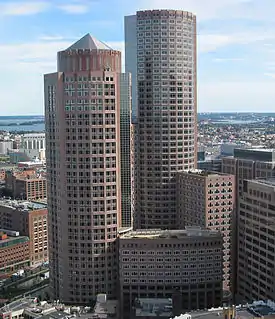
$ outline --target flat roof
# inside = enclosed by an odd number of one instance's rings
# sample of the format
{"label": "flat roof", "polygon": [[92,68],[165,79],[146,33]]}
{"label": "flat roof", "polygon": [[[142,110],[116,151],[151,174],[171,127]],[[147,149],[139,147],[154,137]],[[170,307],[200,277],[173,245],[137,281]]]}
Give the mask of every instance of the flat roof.
{"label": "flat roof", "polygon": [[[207,176],[207,177],[224,176],[229,175],[231,174],[224,173],[213,171],[206,170],[200,169],[188,169],[190,170],[185,170],[178,172],[181,173],[187,173],[191,175]],[[203,161],[201,162],[206,162],[204,161]]]}
{"label": "flat roof", "polygon": [[1,162],[0,163],[0,169],[8,169],[15,168],[18,166],[16,164]]}
{"label": "flat roof", "polygon": [[194,311],[189,312],[173,318],[176,319],[187,319],[191,317],[193,319],[197,318],[210,319],[217,319],[217,317],[224,318],[224,310],[235,307],[236,313],[235,318],[244,319],[253,319],[257,317],[260,318],[267,318],[274,317],[275,313],[275,303],[270,300],[266,301],[255,301],[250,304],[227,307],[214,308],[206,310],[202,310]]}
{"label": "flat roof", "polygon": [[25,243],[29,241],[29,237],[25,236],[21,236],[13,237],[8,236],[7,239],[0,240],[0,248],[4,248],[12,246],[17,244],[21,244]]}
{"label": "flat roof", "polygon": [[47,208],[47,204],[43,202],[32,201],[20,200],[2,199],[0,199],[0,206],[2,206],[14,209],[15,210],[21,210],[30,211],[43,209]]}
{"label": "flat roof", "polygon": [[173,310],[172,299],[150,298],[137,298],[135,301],[136,317],[167,317],[171,318],[173,314]]}
{"label": "flat roof", "polygon": [[164,238],[168,239],[188,237],[202,237],[221,236],[219,231],[215,230],[205,229],[200,228],[202,227],[194,226],[188,226],[190,227],[186,227],[186,229],[182,230],[163,230],[159,229],[145,230],[137,230],[133,231],[133,230],[123,234],[121,234],[120,239],[129,239],[133,238],[138,239],[151,239]]}
{"label": "flat roof", "polygon": [[42,161],[20,161],[22,162],[18,162],[17,165],[20,165],[21,164],[33,166],[34,165],[39,165],[43,164],[42,165],[46,163]]}
{"label": "flat roof", "polygon": [[263,179],[258,179],[249,180],[247,181],[251,181],[259,184],[271,186],[275,187],[275,177],[269,177],[271,178]]}
{"label": "flat roof", "polygon": [[117,300],[106,300],[106,302],[97,302],[94,308],[94,314],[100,315],[109,314],[116,314],[117,312],[118,304]]}
{"label": "flat roof", "polygon": [[34,298],[22,298],[24,299],[17,300],[10,303],[1,308],[0,309],[0,313],[6,313],[14,311],[22,310],[34,303]]}
{"label": "flat roof", "polygon": [[261,148],[250,148],[246,149],[242,149],[242,150],[251,151],[264,152],[268,152],[270,153],[275,152],[275,149]]}

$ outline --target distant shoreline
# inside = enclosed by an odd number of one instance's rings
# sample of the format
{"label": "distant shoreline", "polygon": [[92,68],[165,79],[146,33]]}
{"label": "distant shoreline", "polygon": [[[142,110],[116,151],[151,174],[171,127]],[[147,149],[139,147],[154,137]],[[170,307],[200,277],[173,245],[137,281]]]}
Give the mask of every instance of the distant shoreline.
{"label": "distant shoreline", "polygon": [[13,126],[30,126],[38,124],[44,124],[45,121],[44,120],[41,120],[37,121],[28,121],[20,123],[15,123],[17,122],[11,123],[13,122],[7,123],[0,122],[0,127],[6,126],[4,127]]}

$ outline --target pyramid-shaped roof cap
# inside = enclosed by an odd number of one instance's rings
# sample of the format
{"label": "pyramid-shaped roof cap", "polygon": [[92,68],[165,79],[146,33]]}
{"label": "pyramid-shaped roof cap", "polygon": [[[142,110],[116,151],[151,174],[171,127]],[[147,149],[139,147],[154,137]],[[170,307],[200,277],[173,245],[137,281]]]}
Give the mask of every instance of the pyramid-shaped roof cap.
{"label": "pyramid-shaped roof cap", "polygon": [[88,33],[79,40],[72,45],[68,48],[65,50],[76,50],[80,49],[85,50],[85,49],[94,50],[113,50],[113,49],[104,43],[98,40],[94,37],[92,36]]}

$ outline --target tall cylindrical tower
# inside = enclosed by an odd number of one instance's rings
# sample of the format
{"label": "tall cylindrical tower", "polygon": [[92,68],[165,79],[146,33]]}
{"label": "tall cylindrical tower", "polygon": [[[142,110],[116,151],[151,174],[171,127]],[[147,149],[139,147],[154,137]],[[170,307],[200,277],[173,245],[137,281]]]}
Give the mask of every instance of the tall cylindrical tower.
{"label": "tall cylindrical tower", "polygon": [[176,172],[186,169],[191,169],[196,166],[197,96],[196,32],[196,18],[192,13],[175,10],[153,10],[151,11],[139,11],[136,15],[137,78],[137,107],[138,111],[137,128],[137,170],[135,186],[135,197],[134,224],[135,228],[177,228],[175,176]]}

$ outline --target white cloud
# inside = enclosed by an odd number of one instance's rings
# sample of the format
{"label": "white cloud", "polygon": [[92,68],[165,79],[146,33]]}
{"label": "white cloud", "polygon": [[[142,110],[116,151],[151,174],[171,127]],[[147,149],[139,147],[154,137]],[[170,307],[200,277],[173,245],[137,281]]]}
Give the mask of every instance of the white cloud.
{"label": "white cloud", "polygon": [[47,10],[57,8],[66,13],[71,14],[83,14],[89,11],[90,7],[86,2],[72,2],[68,1],[68,3],[62,5],[58,5],[58,1],[56,0],[52,1],[48,0],[42,1],[38,0],[34,1],[30,1],[26,0],[27,1],[8,1],[5,3],[0,4],[0,15],[4,16],[8,16],[33,15],[43,12]]}
{"label": "white cloud", "polygon": [[244,61],[244,59],[242,58],[216,58],[211,61],[220,63],[224,62],[237,62]]}
{"label": "white cloud", "polygon": [[275,79],[275,73],[264,73],[264,75],[269,77]]}
{"label": "white cloud", "polygon": [[58,6],[58,8],[66,13],[71,14],[83,14],[89,11],[89,6],[84,4],[65,4],[67,5]]}
{"label": "white cloud", "polygon": [[[17,62],[24,62],[33,61],[36,63],[40,61],[42,62],[46,62],[50,60],[56,59],[56,52],[66,48],[72,43],[68,41],[46,41],[44,42],[37,42],[20,44],[6,45],[0,45],[0,58],[3,61],[8,61],[12,62],[16,65]],[[0,68],[6,65],[6,62],[0,64]]]}
{"label": "white cloud", "polygon": [[199,99],[198,97],[199,112],[211,111],[216,112],[224,112],[228,111],[235,112],[241,111],[256,112],[260,110],[267,111],[274,111],[274,102],[275,98],[274,81],[252,81],[241,82],[235,81],[230,82],[224,81],[226,82],[213,82],[205,83],[199,82],[198,93]]}
{"label": "white cloud", "polygon": [[[56,52],[69,46],[72,42],[60,41],[42,41],[42,42],[8,45],[0,45],[0,71],[6,80],[1,82],[0,97],[0,115],[19,114],[42,114],[44,109],[43,102],[43,73],[56,72]],[[7,94],[4,92],[16,92],[16,94]]]}
{"label": "white cloud", "polygon": [[19,2],[8,1],[10,2],[0,4],[0,15],[11,15],[15,16],[24,15],[33,15],[42,12],[46,10],[50,7],[49,3],[45,1],[39,1],[35,0],[37,1],[27,1]]}
{"label": "white cloud", "polygon": [[154,9],[169,9],[173,8],[175,9],[189,11],[197,15],[199,20],[206,20],[218,17],[225,17],[227,13],[225,12],[229,9],[234,8],[242,4],[242,0],[207,0],[207,2],[204,0],[168,0],[170,1],[164,0],[142,0],[138,1],[137,10]]}
{"label": "white cloud", "polygon": [[45,36],[41,36],[39,39],[43,41],[59,41],[64,39],[64,37],[63,36],[55,35],[43,35]]}
{"label": "white cloud", "polygon": [[[1,82],[0,97],[0,115],[11,115],[11,112],[16,115],[21,114],[41,114],[44,112],[43,99],[43,74],[56,71],[56,55],[58,51],[63,50],[70,46],[74,41],[64,39],[60,40],[50,39],[51,37],[44,36],[44,40],[31,43],[8,45],[0,45],[0,71],[2,75],[5,74],[5,81]],[[124,46],[124,42],[105,42],[111,47],[118,50],[123,50]],[[11,91],[11,90],[17,94],[7,94],[1,93]],[[12,106],[12,112],[10,106]]]}
{"label": "white cloud", "polygon": [[[205,33],[198,34],[198,51],[201,53],[213,52],[220,48],[237,44],[238,45],[247,45],[256,43],[265,42],[266,40],[273,41],[275,40],[275,33],[271,30],[268,32],[261,28],[251,28],[241,32],[236,32],[216,34],[207,34],[207,30]],[[255,51],[264,48],[265,51],[267,48],[263,43],[262,47],[255,47]]]}

